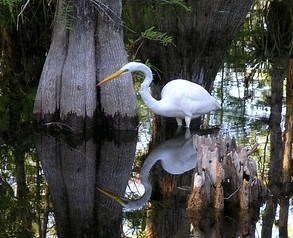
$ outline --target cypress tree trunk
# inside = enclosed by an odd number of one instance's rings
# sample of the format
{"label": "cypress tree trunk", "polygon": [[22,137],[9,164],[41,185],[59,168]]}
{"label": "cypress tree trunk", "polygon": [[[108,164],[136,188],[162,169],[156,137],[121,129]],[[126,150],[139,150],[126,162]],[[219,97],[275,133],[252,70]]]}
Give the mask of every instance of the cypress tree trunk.
{"label": "cypress tree trunk", "polygon": [[[97,63],[99,70],[97,73],[97,77],[98,81],[108,76],[119,69],[125,64],[127,63],[127,54],[124,47],[121,16],[122,6],[122,0],[100,0],[101,4],[110,7],[111,10],[104,8],[104,12],[100,12],[98,19],[98,24],[96,48],[97,49],[96,53]],[[137,110],[136,97],[131,77],[131,75],[125,75],[116,80],[112,81],[112,82],[101,86],[99,96],[101,100],[101,112],[103,124],[108,124],[110,127],[118,129],[135,129],[138,123]]]}
{"label": "cypress tree trunk", "polygon": [[[39,85],[34,108],[34,114],[38,123],[59,122],[65,123],[72,130],[76,132],[85,131],[90,131],[94,128],[96,121],[97,107],[102,109],[102,113],[98,113],[99,118],[104,116],[111,119],[108,125],[117,129],[132,129],[136,127],[137,123],[137,118],[136,105],[132,103],[135,97],[133,88],[129,78],[118,86],[113,84],[106,86],[107,90],[101,89],[101,94],[97,92],[96,82],[103,76],[115,69],[120,68],[122,64],[126,62],[126,55],[123,43],[122,29],[120,24],[121,1],[96,1],[96,5],[91,1],[77,1],[59,0],[57,4],[55,17],[53,25],[52,43],[44,66]],[[106,11],[113,13],[116,18],[113,24],[112,19]]]}
{"label": "cypress tree trunk", "polygon": [[[252,0],[233,0],[229,1],[221,0],[213,0],[185,1],[190,10],[184,8],[174,4],[163,4],[163,1],[157,1],[147,0],[142,2],[128,0],[125,7],[129,18],[131,28],[136,32],[140,32],[144,31],[150,27],[157,26],[156,30],[164,32],[173,37],[173,43],[165,47],[155,41],[145,41],[138,51],[138,56],[145,60],[150,59],[151,63],[161,70],[162,85],[168,81],[177,78],[183,78],[198,83],[203,86],[209,91],[211,91],[213,81],[223,61],[231,42],[245,18],[253,2]],[[148,17],[147,21],[144,17]]]}

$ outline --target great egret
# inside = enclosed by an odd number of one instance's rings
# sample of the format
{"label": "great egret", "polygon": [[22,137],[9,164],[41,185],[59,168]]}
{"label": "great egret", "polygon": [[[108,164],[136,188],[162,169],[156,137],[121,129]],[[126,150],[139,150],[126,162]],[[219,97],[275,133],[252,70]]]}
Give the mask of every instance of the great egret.
{"label": "great egret", "polygon": [[193,145],[193,138],[190,134],[189,137],[183,136],[176,136],[176,137],[166,141],[158,146],[150,152],[143,165],[140,172],[140,179],[141,183],[144,187],[145,191],[142,197],[138,199],[131,200],[127,198],[119,196],[111,192],[104,189],[98,189],[103,193],[112,198],[118,202],[124,207],[128,210],[133,210],[137,209],[141,207],[148,201],[151,196],[152,192],[152,186],[148,178],[151,169],[156,162],[160,161],[164,170],[171,174],[177,175],[182,174],[197,167],[197,152]]}
{"label": "great egret", "polygon": [[180,79],[173,80],[166,84],[162,90],[161,95],[161,100],[157,100],[152,97],[149,86],[153,80],[153,77],[151,69],[143,63],[135,62],[130,62],[122,67],[122,68],[97,84],[98,86],[120,76],[121,75],[127,72],[132,72],[139,71],[145,73],[145,78],[141,86],[140,94],[146,105],[154,112],[159,115],[167,117],[175,117],[177,122],[178,126],[182,126],[182,120],[185,119],[186,128],[189,128],[191,119],[196,118],[213,110],[221,108],[219,102],[213,97],[201,86],[195,83],[186,80]]}

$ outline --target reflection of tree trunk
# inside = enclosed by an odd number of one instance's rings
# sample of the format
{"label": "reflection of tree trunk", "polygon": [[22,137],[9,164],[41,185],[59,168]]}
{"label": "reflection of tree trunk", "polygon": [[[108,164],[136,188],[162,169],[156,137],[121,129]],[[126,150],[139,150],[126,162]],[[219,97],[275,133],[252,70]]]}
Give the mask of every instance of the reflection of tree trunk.
{"label": "reflection of tree trunk", "polygon": [[288,236],[288,221],[289,203],[289,199],[288,197],[284,197],[280,199],[280,205],[279,222],[279,237],[283,238],[287,238]]}
{"label": "reflection of tree trunk", "polygon": [[22,228],[22,234],[24,234],[24,237],[32,237],[32,219],[30,211],[30,205],[27,199],[28,193],[28,188],[26,183],[25,168],[25,155],[24,151],[17,149],[16,148],[15,155],[15,173],[17,188],[17,195],[19,206],[18,215],[22,223],[21,230]]}
{"label": "reflection of tree trunk", "polygon": [[224,237],[255,237],[255,231],[256,223],[259,217],[258,211],[251,210],[247,210],[235,209],[235,207],[232,209],[226,209],[225,211],[215,210],[211,208],[207,208],[198,210],[194,210],[192,209],[188,210],[189,218],[194,230],[194,237],[215,237],[219,238]]}
{"label": "reflection of tree trunk", "polygon": [[289,60],[289,71],[287,79],[286,92],[286,111],[285,132],[285,139],[284,151],[283,172],[283,182],[290,182],[292,174],[292,139],[293,117],[293,59]]}
{"label": "reflection of tree trunk", "polygon": [[266,207],[264,213],[263,220],[263,224],[261,233],[261,237],[269,238],[272,237],[272,232],[273,224],[275,219],[277,204],[277,202],[272,200],[268,200],[266,204]]}
{"label": "reflection of tree trunk", "polygon": [[147,213],[147,237],[150,238],[174,237],[190,237],[190,226],[187,214],[186,209],[182,208],[173,208],[172,207],[164,209],[158,208],[150,208]]}
{"label": "reflection of tree trunk", "polygon": [[[270,186],[277,185],[280,181],[280,176],[282,167],[283,153],[283,144],[281,127],[280,125],[282,117],[281,113],[282,111],[283,87],[284,69],[281,61],[273,63],[271,87],[271,114],[270,118],[271,134],[271,157],[269,175]],[[274,189],[271,186],[271,189],[278,191],[279,188]]]}
{"label": "reflection of tree trunk", "polygon": [[155,208],[156,202],[162,202],[169,208],[165,209],[160,209],[154,208],[148,215],[147,225],[148,227],[148,237],[187,237],[189,233],[189,224],[186,211],[187,203],[187,192],[183,190],[177,189],[179,187],[191,184],[191,179],[192,171],[189,171],[183,174],[179,175],[172,175],[163,170],[161,165],[156,164],[153,168],[151,174],[153,190],[152,200]]}
{"label": "reflection of tree trunk", "polygon": [[[101,153],[99,163],[97,169],[97,181],[98,187],[108,190],[124,197],[125,191],[129,178],[135,155],[137,134],[136,132],[126,131],[120,131],[110,140],[105,140],[102,144],[100,149]],[[122,218],[122,206],[113,199],[98,192],[98,201],[96,209],[97,212],[96,217],[97,230],[99,237],[120,237]]]}
{"label": "reflection of tree trunk", "polygon": [[40,159],[41,159],[44,171],[50,190],[55,210],[55,215],[58,237],[77,237],[82,234],[84,236],[89,233],[93,222],[93,214],[95,194],[95,173],[96,151],[92,140],[84,141],[81,142],[73,139],[71,142],[71,146],[60,139],[60,137],[54,137],[42,134],[36,134],[36,145]]}
{"label": "reflection of tree trunk", "polygon": [[44,206],[44,216],[41,230],[40,235],[41,238],[46,238],[46,234],[47,230],[50,207],[50,197],[49,199],[50,194],[49,187],[47,183],[45,183]]}

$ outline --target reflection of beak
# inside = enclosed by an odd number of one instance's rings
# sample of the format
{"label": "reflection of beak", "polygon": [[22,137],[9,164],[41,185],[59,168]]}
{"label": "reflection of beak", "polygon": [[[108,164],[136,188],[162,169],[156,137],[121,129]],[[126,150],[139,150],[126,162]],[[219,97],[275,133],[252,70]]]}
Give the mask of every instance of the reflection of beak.
{"label": "reflection of beak", "polygon": [[129,200],[123,197],[121,197],[109,191],[102,189],[98,188],[98,190],[109,197],[113,198],[115,201],[119,202],[122,206],[126,206],[128,204]]}
{"label": "reflection of beak", "polygon": [[124,70],[118,70],[118,71],[114,73],[108,77],[104,79],[97,84],[97,86],[101,86],[100,85],[105,83],[120,76],[121,75],[126,71]]}

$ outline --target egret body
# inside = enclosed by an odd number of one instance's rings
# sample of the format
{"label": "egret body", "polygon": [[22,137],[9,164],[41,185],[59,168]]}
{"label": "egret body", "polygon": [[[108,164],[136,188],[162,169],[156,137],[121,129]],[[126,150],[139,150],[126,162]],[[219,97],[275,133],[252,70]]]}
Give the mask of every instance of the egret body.
{"label": "egret body", "polygon": [[135,62],[130,62],[122,67],[121,69],[98,83],[98,86],[120,76],[121,75],[127,72],[132,72],[139,71],[145,74],[145,78],[141,86],[140,93],[143,100],[148,107],[155,113],[162,116],[176,118],[178,126],[182,126],[182,121],[184,118],[187,129],[190,125],[191,119],[196,118],[213,110],[221,108],[219,102],[213,97],[201,86],[195,83],[181,79],[172,80],[163,87],[161,94],[161,100],[157,100],[153,98],[150,92],[150,85],[153,80],[153,75],[151,69],[143,63]]}

